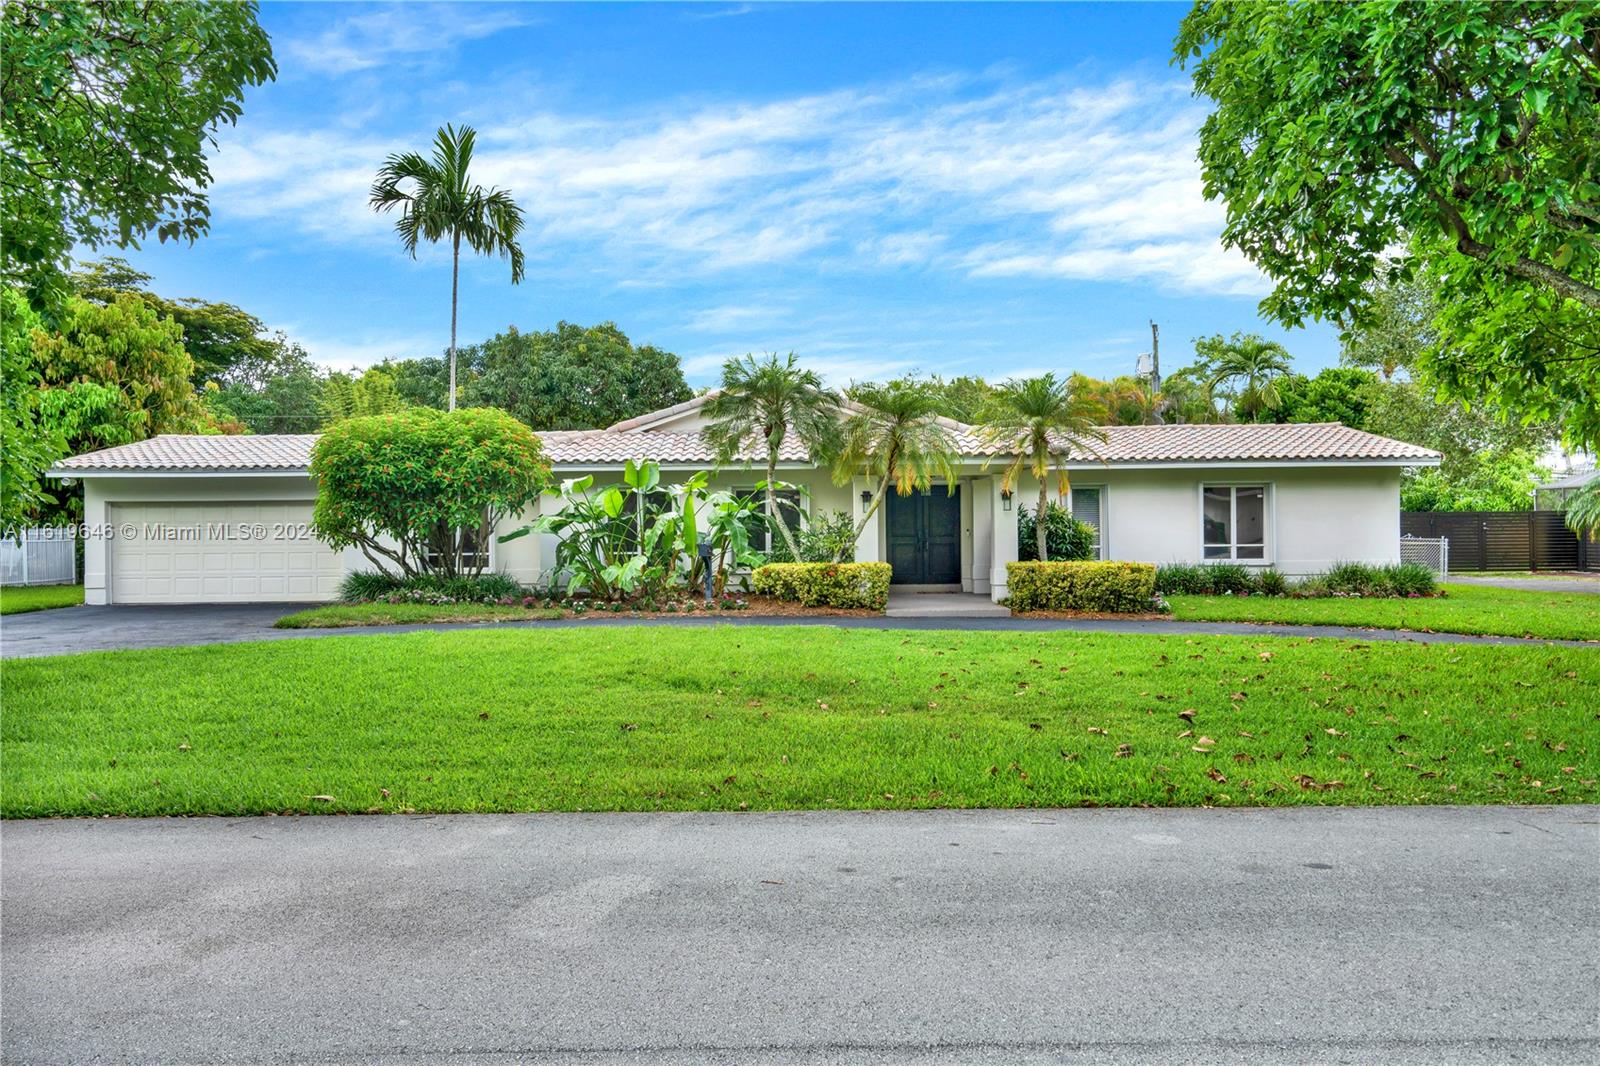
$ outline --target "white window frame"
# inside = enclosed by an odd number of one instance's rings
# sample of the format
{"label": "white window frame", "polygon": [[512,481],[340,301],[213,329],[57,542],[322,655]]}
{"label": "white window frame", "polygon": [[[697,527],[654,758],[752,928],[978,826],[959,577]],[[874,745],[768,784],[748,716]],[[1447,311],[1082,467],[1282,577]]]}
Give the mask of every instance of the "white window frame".
{"label": "white window frame", "polygon": [[1066,502],[1069,514],[1073,513],[1071,493],[1080,490],[1094,490],[1098,493],[1099,507],[1098,525],[1096,526],[1097,558],[1102,561],[1109,559],[1109,538],[1107,526],[1109,509],[1107,500],[1108,486],[1102,483],[1079,483],[1075,481],[1070,484]]}
{"label": "white window frame", "polygon": [[[494,573],[498,564],[497,551],[497,537],[498,522],[490,527],[487,549],[487,562],[482,573]],[[457,532],[458,536],[463,530],[458,528]]]}
{"label": "white window frame", "polygon": [[[1197,485],[1198,539],[1197,559],[1201,563],[1234,563],[1247,566],[1264,567],[1273,565],[1275,548],[1275,494],[1273,482],[1262,479],[1241,479],[1224,481],[1206,480]],[[1261,489],[1263,496],[1262,558],[1238,558],[1237,493],[1238,489]],[[1224,546],[1207,542],[1205,527],[1205,493],[1212,489],[1230,489],[1229,543],[1227,556],[1207,556],[1207,549]]]}
{"label": "white window frame", "polygon": [[[802,518],[801,531],[809,526],[811,517],[810,507],[811,495],[809,491],[803,491],[797,486],[792,489],[774,489],[778,513],[781,518],[786,501],[783,497],[787,493],[793,493],[798,497],[793,502],[794,508]],[[753,486],[735,486],[730,491],[736,497],[749,498],[757,501],[759,514],[765,514],[764,491]],[[763,530],[766,541],[765,546],[757,549],[765,554],[771,551],[774,538],[773,530]]]}

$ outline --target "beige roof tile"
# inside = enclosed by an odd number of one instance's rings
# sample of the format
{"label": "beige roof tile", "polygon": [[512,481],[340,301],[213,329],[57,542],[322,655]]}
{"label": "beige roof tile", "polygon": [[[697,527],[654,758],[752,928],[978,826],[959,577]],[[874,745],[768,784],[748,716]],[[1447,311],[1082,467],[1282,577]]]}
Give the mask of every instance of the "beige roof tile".
{"label": "beige roof tile", "polygon": [[[1092,452],[1073,450],[1070,459],[1113,464],[1237,462],[1372,461],[1435,463],[1439,453],[1333,423],[1278,425],[1186,425],[1106,427],[1107,440]],[[63,460],[53,469],[63,475],[94,471],[237,471],[304,470],[316,435],[211,436],[163,435],[143,442],[111,448]],[[647,459],[669,464],[711,465],[715,453],[697,433],[612,430],[548,431],[540,434],[548,458],[557,465],[620,465],[628,459]],[[1003,449],[991,444],[973,427],[950,423],[963,454],[979,458],[999,454]],[[779,455],[783,462],[807,462],[805,449],[791,435]],[[761,453],[752,446],[738,460],[760,461]]]}

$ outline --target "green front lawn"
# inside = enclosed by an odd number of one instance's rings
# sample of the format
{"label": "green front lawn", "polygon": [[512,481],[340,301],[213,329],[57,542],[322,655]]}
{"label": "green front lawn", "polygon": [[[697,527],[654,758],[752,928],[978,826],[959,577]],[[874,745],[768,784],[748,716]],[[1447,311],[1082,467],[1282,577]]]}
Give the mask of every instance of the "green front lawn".
{"label": "green front lawn", "polygon": [[84,597],[83,585],[49,585],[45,586],[11,586],[0,588],[0,615],[15,614],[82,604]]}
{"label": "green front lawn", "polygon": [[488,604],[449,604],[445,605],[364,603],[360,604],[332,604],[309,609],[281,617],[274,625],[279,628],[329,628],[445,622],[459,623],[545,620],[564,617],[562,610]]}
{"label": "green front lawn", "polygon": [[1329,625],[1588,640],[1600,640],[1600,596],[1582,593],[1551,592],[1473,585],[1445,585],[1445,597],[1409,599],[1372,599],[1338,598],[1298,599],[1283,597],[1169,596],[1175,620],[1234,621]]}
{"label": "green front lawn", "polygon": [[301,812],[611,810],[1555,802],[1600,800],[1600,653],[1564,647],[1423,646],[1300,639],[727,627],[438,632],[90,654],[6,663],[0,810],[6,816]]}

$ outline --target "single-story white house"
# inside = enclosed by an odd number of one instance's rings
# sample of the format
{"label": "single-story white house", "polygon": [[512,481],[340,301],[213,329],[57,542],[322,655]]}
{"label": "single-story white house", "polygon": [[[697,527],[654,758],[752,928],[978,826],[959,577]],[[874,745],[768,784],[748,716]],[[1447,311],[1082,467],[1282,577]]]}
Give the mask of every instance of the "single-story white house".
{"label": "single-story white house", "polygon": [[[1330,423],[1280,425],[1173,425],[1108,427],[1098,455],[1070,455],[1071,511],[1097,529],[1101,558],[1159,563],[1229,560],[1301,576],[1321,572],[1338,561],[1399,562],[1401,470],[1439,464],[1437,452]],[[332,551],[308,531],[317,487],[307,473],[314,435],[207,436],[168,435],[65,459],[49,475],[82,481],[85,495],[85,599],[90,605],[332,600],[345,573],[372,568],[358,550]],[[955,483],[906,497],[891,496],[866,527],[857,548],[857,561],[890,561],[896,584],[1004,597],[1008,563],[1018,559],[1017,509],[1037,498],[1037,483],[1027,480],[1004,494],[994,450],[972,426],[949,422],[963,456]],[[625,460],[655,460],[669,482],[715,466],[713,452],[702,438],[705,396],[598,430],[539,433],[558,479],[593,473],[599,482],[618,480]],[[839,487],[792,438],[784,446],[779,476],[810,491],[799,506],[813,514],[837,510],[861,516],[872,487],[865,476]],[[491,567],[532,585],[549,581],[554,561],[553,538],[538,536],[487,545]],[[753,453],[715,472],[714,487],[752,487],[765,476],[762,460]],[[497,531],[510,532],[559,499],[547,496]]]}

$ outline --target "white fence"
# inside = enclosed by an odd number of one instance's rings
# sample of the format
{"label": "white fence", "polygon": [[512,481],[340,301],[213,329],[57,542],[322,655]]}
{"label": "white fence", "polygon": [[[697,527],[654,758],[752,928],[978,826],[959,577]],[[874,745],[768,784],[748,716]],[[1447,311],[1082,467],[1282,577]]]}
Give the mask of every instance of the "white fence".
{"label": "white fence", "polygon": [[1403,563],[1418,563],[1428,567],[1441,578],[1448,576],[1449,539],[1444,537],[1436,538],[1422,538],[1406,535],[1400,540],[1400,558]]}
{"label": "white fence", "polygon": [[0,540],[0,586],[70,584],[75,581],[75,532],[68,528],[42,528],[23,531],[18,538]]}

